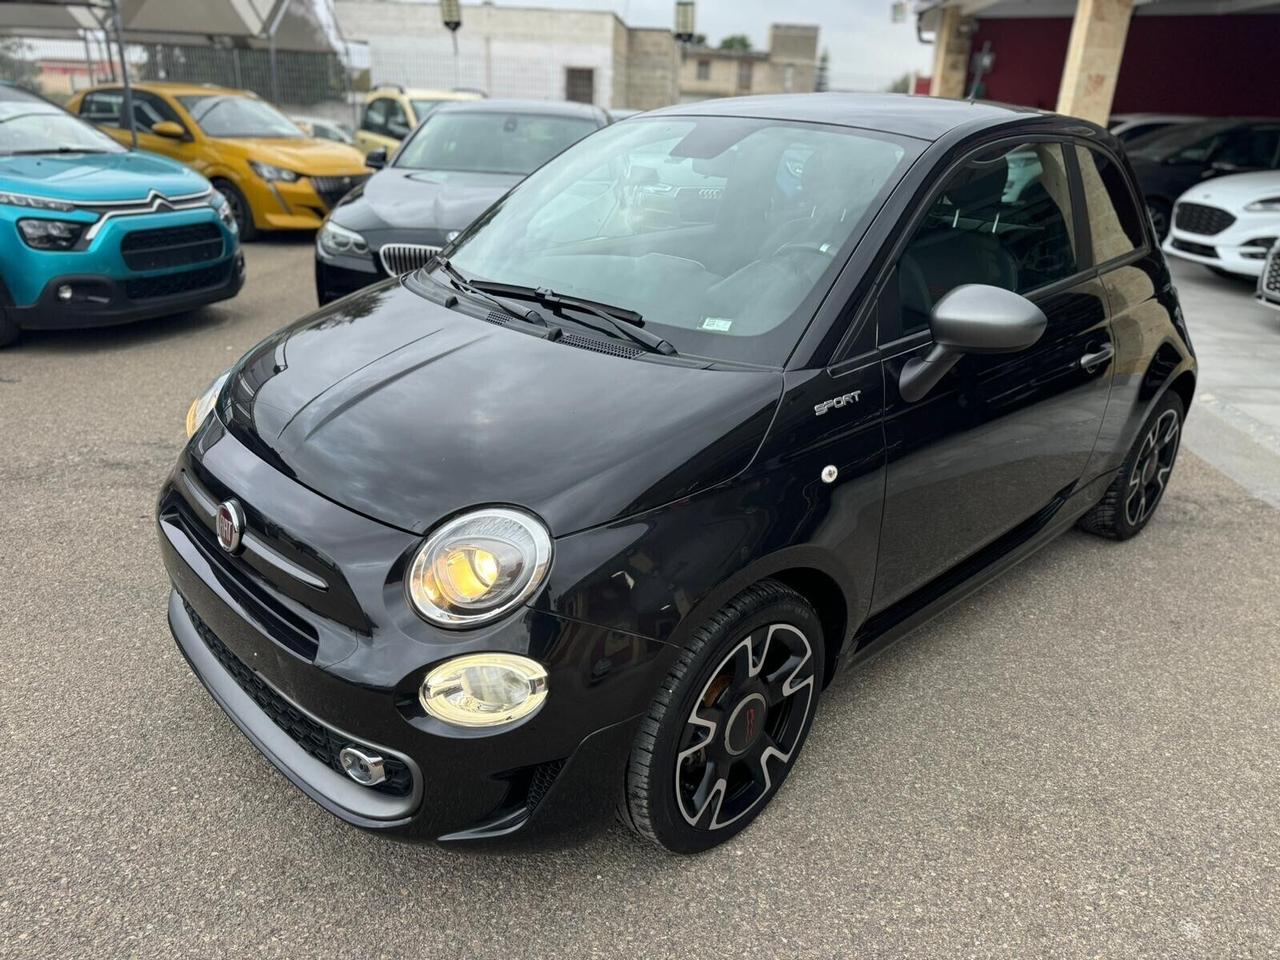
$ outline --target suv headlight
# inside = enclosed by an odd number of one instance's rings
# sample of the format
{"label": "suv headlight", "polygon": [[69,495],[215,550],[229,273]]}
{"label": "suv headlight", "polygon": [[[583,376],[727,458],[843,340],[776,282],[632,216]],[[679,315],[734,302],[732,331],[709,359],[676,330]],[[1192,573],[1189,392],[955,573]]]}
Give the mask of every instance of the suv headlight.
{"label": "suv headlight", "polygon": [[230,232],[236,233],[238,228],[233,211],[225,195],[215,189],[210,194],[210,204],[217,213],[220,219]]}
{"label": "suv headlight", "polygon": [[1247,204],[1244,209],[1250,212],[1280,212],[1280,196],[1264,198]]}
{"label": "suv headlight", "polygon": [[8,192],[0,192],[0,204],[25,207],[35,209],[52,210],[66,212],[76,209],[75,205],[69,202]]}
{"label": "suv headlight", "polygon": [[20,219],[17,224],[23,238],[27,245],[35,249],[47,251],[65,251],[74,248],[89,225],[81,222],[44,219]]}
{"label": "suv headlight", "polygon": [[438,528],[418,550],[407,577],[407,591],[413,606],[425,619],[440,626],[452,628],[471,627],[496,620],[531,596],[544,581],[550,565],[552,549],[550,537],[544,525],[530,514],[511,508],[482,508],[457,517]]}
{"label": "suv headlight", "polygon": [[212,411],[217,398],[229,375],[229,371],[220,375],[193,401],[188,410],[185,423],[187,440],[191,438],[204,422]]}
{"label": "suv headlight", "polygon": [[361,234],[341,226],[327,219],[319,232],[317,241],[322,253],[331,256],[369,256],[369,247],[367,242]]}
{"label": "suv headlight", "polygon": [[270,164],[250,160],[249,164],[254,173],[264,180],[271,182],[277,181],[282,182],[295,182],[300,178],[298,173]]}

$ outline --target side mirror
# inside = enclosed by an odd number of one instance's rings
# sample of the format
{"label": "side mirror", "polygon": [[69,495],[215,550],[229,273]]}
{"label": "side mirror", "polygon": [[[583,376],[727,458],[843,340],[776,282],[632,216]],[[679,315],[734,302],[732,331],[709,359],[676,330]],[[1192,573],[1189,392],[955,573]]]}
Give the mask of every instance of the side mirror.
{"label": "side mirror", "polygon": [[388,156],[386,147],[380,147],[370,152],[365,159],[365,164],[369,169],[378,170],[386,167]]}
{"label": "side mirror", "polygon": [[1002,288],[980,284],[968,284],[955,288],[938,301],[931,314],[930,327],[935,344],[923,359],[913,358],[902,368],[898,390],[905,401],[915,402],[923,398],[964,354],[991,354],[1020,352],[1034,345],[1041,338],[1048,321],[1039,308],[1023,296]]}
{"label": "side mirror", "polygon": [[163,137],[171,139],[181,140],[186,138],[187,133],[182,125],[174,121],[165,120],[157,122],[151,126],[150,131],[154,134]]}

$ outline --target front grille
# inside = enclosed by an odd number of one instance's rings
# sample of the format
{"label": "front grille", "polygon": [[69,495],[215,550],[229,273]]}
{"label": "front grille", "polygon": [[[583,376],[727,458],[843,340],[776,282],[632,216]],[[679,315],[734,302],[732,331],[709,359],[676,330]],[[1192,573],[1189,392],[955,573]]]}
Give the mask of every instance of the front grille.
{"label": "front grille", "polygon": [[125,282],[125,294],[131,300],[138,301],[192,292],[226,283],[232,265],[228,262],[211,267],[158,276],[132,279]]}
{"label": "front grille", "polygon": [[389,243],[382,246],[378,252],[384,270],[390,276],[399,276],[423,267],[441,248],[437,246],[401,243]]}
{"label": "front grille", "polygon": [[350,190],[366,181],[369,174],[345,176],[317,176],[309,178],[313,188],[324,202],[328,208],[332,209]]}
{"label": "front grille", "polygon": [[1273,250],[1266,264],[1262,284],[1263,289],[1268,292],[1280,296],[1280,250]]}
{"label": "front grille", "polygon": [[176,227],[134,231],[125,235],[121,243],[121,252],[126,265],[133,271],[146,271],[192,265],[218,259],[223,254],[223,236],[217,225],[210,222]]}
{"label": "front grille", "polygon": [[1189,253],[1208,258],[1219,259],[1218,254],[1215,248],[1211,246],[1174,238],[1171,243],[1174,249],[1180,250]]}
{"label": "front grille", "polygon": [[1182,202],[1177,205],[1175,212],[1175,225],[1178,229],[1191,233],[1206,235],[1215,235],[1230,227],[1236,219],[1231,213],[1216,207],[1188,202]]}
{"label": "front grille", "polygon": [[[367,753],[380,753],[376,749],[349,739],[307,716],[276,691],[229,649],[184,599],[185,609],[202,641],[236,683],[278,727],[313,757],[346,777],[338,758],[342,749],[351,745]],[[384,757],[385,781],[368,789],[399,797],[408,796],[412,790],[412,776],[406,765],[395,757]]]}

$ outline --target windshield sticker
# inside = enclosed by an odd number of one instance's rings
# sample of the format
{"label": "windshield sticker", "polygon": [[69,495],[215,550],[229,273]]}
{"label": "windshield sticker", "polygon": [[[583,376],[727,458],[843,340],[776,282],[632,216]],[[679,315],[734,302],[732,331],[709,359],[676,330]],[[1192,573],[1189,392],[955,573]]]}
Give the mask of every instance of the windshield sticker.
{"label": "windshield sticker", "polygon": [[731,319],[715,317],[706,317],[702,322],[701,329],[705,330],[721,332],[729,332],[733,322]]}

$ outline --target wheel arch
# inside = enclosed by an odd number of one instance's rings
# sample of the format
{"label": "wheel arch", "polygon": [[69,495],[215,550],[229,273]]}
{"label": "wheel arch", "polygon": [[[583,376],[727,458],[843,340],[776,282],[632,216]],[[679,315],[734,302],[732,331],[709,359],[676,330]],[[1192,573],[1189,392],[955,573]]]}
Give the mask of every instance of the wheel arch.
{"label": "wheel arch", "polygon": [[822,681],[823,687],[829,684],[834,675],[839,658],[844,646],[848,629],[849,615],[849,605],[844,593],[835,579],[823,571],[812,567],[791,567],[772,574],[768,579],[776,580],[798,593],[814,608],[822,625],[824,641],[824,667]]}
{"label": "wheel arch", "polygon": [[1167,388],[1176,393],[1182,401],[1184,414],[1189,411],[1194,395],[1196,383],[1196,375],[1194,370],[1185,370],[1176,376]]}

